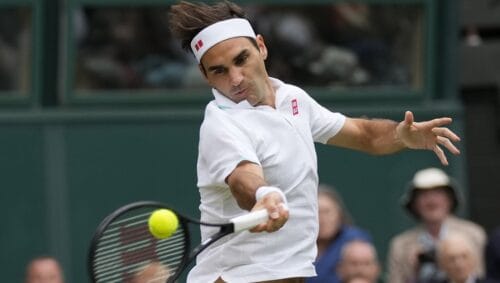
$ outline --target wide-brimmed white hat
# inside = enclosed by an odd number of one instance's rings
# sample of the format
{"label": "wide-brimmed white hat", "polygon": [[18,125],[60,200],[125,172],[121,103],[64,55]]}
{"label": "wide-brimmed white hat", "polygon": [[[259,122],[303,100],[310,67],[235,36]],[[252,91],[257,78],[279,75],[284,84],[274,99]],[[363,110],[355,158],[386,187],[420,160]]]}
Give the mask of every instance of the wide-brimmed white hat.
{"label": "wide-brimmed white hat", "polygon": [[451,212],[455,212],[459,204],[459,193],[457,184],[455,180],[449,176],[442,170],[438,168],[426,168],[416,172],[413,178],[409,183],[406,191],[401,200],[403,207],[407,209],[412,215],[418,219],[420,217],[413,207],[417,191],[436,189],[444,189],[448,191],[451,203]]}

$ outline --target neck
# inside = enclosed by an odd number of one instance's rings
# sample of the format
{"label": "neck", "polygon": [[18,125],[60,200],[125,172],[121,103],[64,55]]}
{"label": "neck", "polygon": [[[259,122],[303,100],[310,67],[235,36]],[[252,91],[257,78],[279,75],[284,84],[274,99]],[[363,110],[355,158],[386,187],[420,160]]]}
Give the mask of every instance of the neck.
{"label": "neck", "polygon": [[264,103],[261,104],[272,106],[270,107],[275,108],[276,108],[276,95],[276,91],[269,77],[268,76],[266,83],[266,90],[267,95],[265,96]]}
{"label": "neck", "polygon": [[428,222],[424,224],[425,227],[427,231],[432,237],[436,239],[439,238],[439,235],[441,231],[441,227],[442,227],[444,221],[439,221],[437,222]]}

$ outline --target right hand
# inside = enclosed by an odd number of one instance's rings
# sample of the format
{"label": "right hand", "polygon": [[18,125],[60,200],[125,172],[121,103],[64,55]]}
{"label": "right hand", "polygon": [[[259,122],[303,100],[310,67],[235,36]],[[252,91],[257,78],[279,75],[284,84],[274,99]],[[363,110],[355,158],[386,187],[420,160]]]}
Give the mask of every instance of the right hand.
{"label": "right hand", "polygon": [[456,155],[460,154],[460,150],[452,143],[460,141],[460,137],[444,126],[451,123],[453,119],[446,117],[438,118],[427,121],[419,122],[415,122],[413,113],[410,111],[406,111],[404,120],[400,122],[396,129],[398,137],[405,146],[412,149],[425,149],[432,150],[438,157],[443,165],[448,165],[448,161],[443,150],[440,146],[443,146]]}
{"label": "right hand", "polygon": [[282,199],[280,194],[276,192],[272,192],[267,194],[260,200],[256,203],[252,209],[252,211],[263,209],[267,209],[269,214],[269,218],[267,222],[258,225],[250,230],[250,232],[264,232],[262,231],[270,232],[274,232],[280,229],[287,221],[289,216],[289,212]]}

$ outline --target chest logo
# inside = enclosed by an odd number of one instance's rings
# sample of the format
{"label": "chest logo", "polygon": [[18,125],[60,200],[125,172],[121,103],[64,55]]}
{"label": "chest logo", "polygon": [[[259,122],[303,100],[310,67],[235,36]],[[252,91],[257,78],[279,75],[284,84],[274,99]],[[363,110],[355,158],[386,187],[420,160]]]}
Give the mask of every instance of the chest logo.
{"label": "chest logo", "polygon": [[297,99],[293,99],[291,102],[292,110],[292,112],[294,116],[299,114],[298,104]]}

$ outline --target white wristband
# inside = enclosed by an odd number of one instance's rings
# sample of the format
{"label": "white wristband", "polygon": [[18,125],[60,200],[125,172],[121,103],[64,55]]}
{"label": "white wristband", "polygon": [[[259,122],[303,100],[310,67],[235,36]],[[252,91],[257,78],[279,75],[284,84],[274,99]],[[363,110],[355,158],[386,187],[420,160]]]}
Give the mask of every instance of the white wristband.
{"label": "white wristband", "polygon": [[285,195],[279,188],[270,186],[261,186],[263,187],[259,187],[256,192],[256,199],[257,201],[261,200],[264,196],[272,192],[276,192],[279,193],[282,199],[284,208],[287,209],[288,209],[288,205],[287,200]]}

